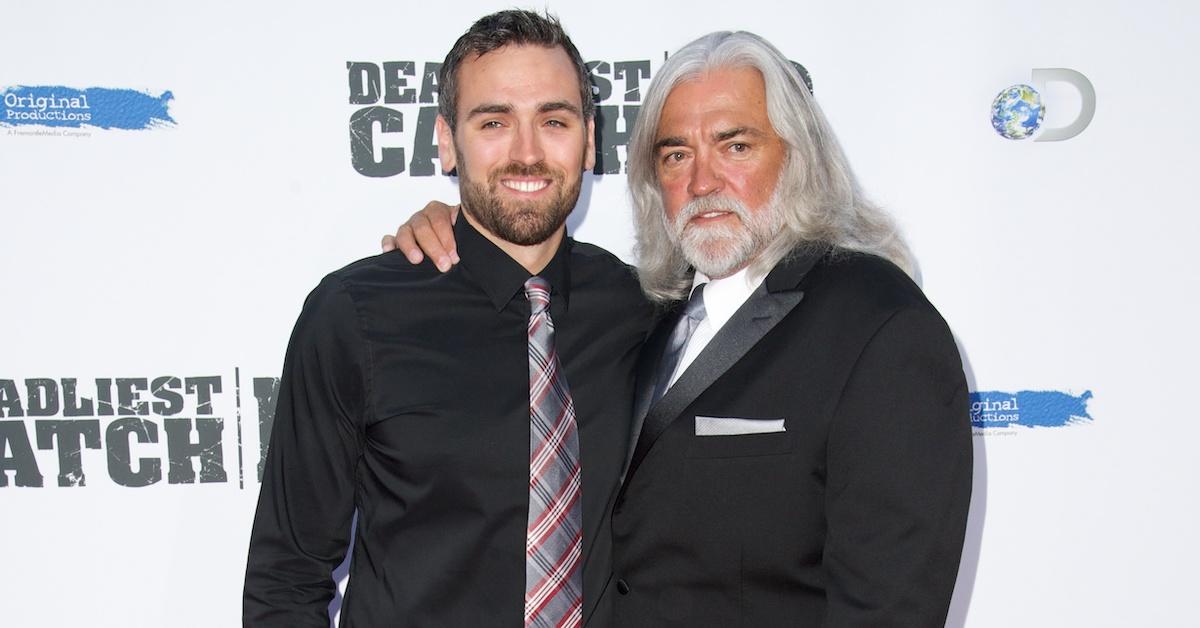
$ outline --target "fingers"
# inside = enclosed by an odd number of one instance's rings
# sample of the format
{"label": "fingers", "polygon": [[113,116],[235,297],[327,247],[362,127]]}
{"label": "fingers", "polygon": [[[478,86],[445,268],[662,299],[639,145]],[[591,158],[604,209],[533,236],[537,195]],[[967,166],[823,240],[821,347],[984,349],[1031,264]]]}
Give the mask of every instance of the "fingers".
{"label": "fingers", "polygon": [[453,228],[458,214],[458,206],[450,206],[434,201],[427,205],[423,213],[428,219],[431,228],[439,243],[443,248],[450,263],[456,264],[460,261],[453,232]]}
{"label": "fingers", "polygon": [[394,236],[384,236],[381,242],[381,247],[384,252],[400,250],[411,263],[418,264],[427,256],[441,272],[447,272],[460,261],[453,232],[453,226],[457,219],[459,208],[436,201],[431,201],[426,207],[411,216],[408,221],[400,226]]}
{"label": "fingers", "polygon": [[394,237],[385,235],[385,241],[389,236],[393,239],[394,248],[399,250],[403,253],[410,263],[417,264],[423,260],[424,256],[413,235],[412,220],[410,217],[410,221],[400,226]]}
{"label": "fingers", "polygon": [[410,221],[417,243],[429,258],[434,261],[436,267],[443,272],[448,271],[452,266],[460,261],[453,232],[453,225],[457,216],[458,209],[437,201],[430,201],[423,210],[414,215]]}
{"label": "fingers", "polygon": [[381,252],[386,253],[396,249],[396,241],[394,236],[390,235],[383,235],[381,242]]}
{"label": "fingers", "polygon": [[[430,218],[430,211],[436,212],[437,208],[431,209],[432,204],[427,205],[425,209],[412,216],[407,224],[411,229],[412,235],[415,239],[415,244],[432,260],[440,272],[447,272],[452,267],[453,263],[450,253]],[[451,232],[450,237],[451,247],[453,244],[453,237]]]}

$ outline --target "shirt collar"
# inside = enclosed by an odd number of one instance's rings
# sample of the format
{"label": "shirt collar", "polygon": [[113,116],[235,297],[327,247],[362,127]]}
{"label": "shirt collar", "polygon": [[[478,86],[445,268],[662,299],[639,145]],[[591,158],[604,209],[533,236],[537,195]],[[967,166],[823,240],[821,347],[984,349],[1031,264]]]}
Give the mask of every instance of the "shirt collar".
{"label": "shirt collar", "polygon": [[[524,283],[533,275],[470,224],[464,215],[460,215],[454,227],[454,235],[460,257],[459,268],[486,293],[499,313],[518,294],[524,299]],[[572,240],[568,237],[564,237],[553,257],[538,275],[550,283],[552,308],[557,312],[561,306],[564,313],[569,301],[569,268],[567,261]]]}
{"label": "shirt collar", "polygon": [[707,283],[703,295],[706,317],[713,330],[719,330],[749,298],[764,279],[764,275],[751,273],[749,266],[725,278],[712,280],[697,270],[693,279],[693,289],[700,284]]}

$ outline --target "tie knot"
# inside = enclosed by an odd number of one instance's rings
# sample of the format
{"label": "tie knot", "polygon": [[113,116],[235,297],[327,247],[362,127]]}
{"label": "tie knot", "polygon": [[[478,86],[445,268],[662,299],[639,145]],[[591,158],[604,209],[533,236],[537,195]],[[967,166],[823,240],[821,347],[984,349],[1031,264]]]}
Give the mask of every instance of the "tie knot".
{"label": "tie knot", "polygon": [[684,310],[685,316],[697,322],[704,320],[706,317],[706,311],[703,298],[703,294],[706,284],[702,283],[695,287]]}
{"label": "tie knot", "polygon": [[549,307],[550,297],[550,285],[546,280],[538,276],[533,276],[528,279],[524,285],[527,298],[531,305],[531,315],[537,315],[544,311]]}

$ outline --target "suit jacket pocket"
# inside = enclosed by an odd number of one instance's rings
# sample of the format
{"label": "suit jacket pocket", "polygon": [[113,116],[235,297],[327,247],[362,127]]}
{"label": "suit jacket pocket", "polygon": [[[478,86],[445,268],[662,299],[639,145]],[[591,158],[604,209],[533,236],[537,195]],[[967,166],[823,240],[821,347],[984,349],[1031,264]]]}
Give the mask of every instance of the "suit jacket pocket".
{"label": "suit jacket pocket", "polygon": [[[713,426],[714,419],[710,417],[697,417],[697,431],[708,435],[691,435],[686,456],[692,458],[721,458],[778,455],[790,452],[793,446],[792,432],[786,431],[786,420],[777,418],[765,419],[728,419],[732,422],[736,421],[739,425],[728,434],[720,433],[720,422],[725,419],[715,419],[718,426],[714,431]],[[752,427],[757,422],[761,422],[761,428]],[[702,430],[701,423],[708,423]]]}

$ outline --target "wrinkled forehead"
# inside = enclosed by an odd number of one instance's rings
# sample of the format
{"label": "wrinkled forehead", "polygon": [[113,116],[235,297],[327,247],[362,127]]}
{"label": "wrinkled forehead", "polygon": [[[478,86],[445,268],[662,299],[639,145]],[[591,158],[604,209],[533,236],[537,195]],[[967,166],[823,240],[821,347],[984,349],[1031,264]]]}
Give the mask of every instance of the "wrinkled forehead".
{"label": "wrinkled forehead", "polygon": [[655,131],[656,137],[700,130],[701,125],[720,125],[752,128],[774,134],[768,112],[765,85],[761,74],[756,68],[736,66],[714,68],[698,74],[688,76],[675,83],[666,97]]}

